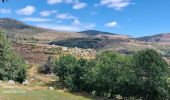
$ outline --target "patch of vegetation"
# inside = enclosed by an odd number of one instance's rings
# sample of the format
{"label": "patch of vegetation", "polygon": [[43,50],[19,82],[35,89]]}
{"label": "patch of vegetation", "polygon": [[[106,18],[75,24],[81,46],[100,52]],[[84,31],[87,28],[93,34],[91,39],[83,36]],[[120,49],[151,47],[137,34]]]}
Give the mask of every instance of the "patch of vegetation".
{"label": "patch of vegetation", "polygon": [[104,32],[95,30],[88,30],[79,32],[77,33],[80,33],[92,36],[101,35],[101,34],[106,35],[118,35],[113,33],[108,32]]}
{"label": "patch of vegetation", "polygon": [[86,37],[82,38],[72,38],[64,40],[54,41],[49,43],[49,45],[56,45],[68,47],[76,47],[86,49],[90,48],[97,49],[102,49],[106,47],[109,48],[107,47],[112,47],[114,43],[115,44],[119,44],[121,42],[127,42],[127,40],[119,39],[109,39],[106,37],[101,38],[89,37]]}
{"label": "patch of vegetation", "polygon": [[169,70],[168,65],[167,63],[157,51],[151,49],[147,49],[138,52],[132,56],[123,55],[116,53],[112,51],[108,51],[102,52],[103,53],[97,55],[96,59],[93,60],[77,59],[73,56],[69,55],[61,56],[59,60],[56,61],[54,69],[55,74],[57,75],[64,84],[70,91],[79,92],[84,91],[90,94],[100,96],[113,98],[117,95],[121,95],[124,98],[128,98],[132,97],[137,99],[148,100],[166,100],[170,99],[170,83],[168,83],[168,77]]}
{"label": "patch of vegetation", "polygon": [[44,51],[45,54],[61,54],[62,48],[60,47],[56,47],[58,48],[46,48]]}
{"label": "patch of vegetation", "polygon": [[13,49],[11,47],[10,43],[7,38],[4,34],[0,32],[0,80],[9,80],[11,79],[19,82],[23,82],[25,80],[26,76],[26,66],[25,62],[21,57],[14,53]]}
{"label": "patch of vegetation", "polygon": [[55,44],[54,45],[64,46],[69,47],[75,47],[87,49],[88,48],[92,48],[96,49],[104,47],[104,44],[102,44],[103,40],[104,39],[96,38],[70,38],[72,39],[61,40],[48,43],[51,45]]}

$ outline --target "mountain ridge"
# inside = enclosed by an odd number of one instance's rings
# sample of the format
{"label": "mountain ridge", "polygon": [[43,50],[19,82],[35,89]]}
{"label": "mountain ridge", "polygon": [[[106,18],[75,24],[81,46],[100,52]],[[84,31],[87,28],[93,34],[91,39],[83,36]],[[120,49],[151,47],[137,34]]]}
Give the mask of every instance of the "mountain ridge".
{"label": "mountain ridge", "polygon": [[131,37],[131,36],[114,33],[101,31],[97,30],[86,30],[78,32],[68,32],[70,31],[62,32],[60,31],[47,29],[35,26],[29,25],[21,21],[15,20],[17,19],[9,18],[0,18],[0,29],[6,30],[5,31],[5,32],[9,37],[16,38],[22,38],[24,39],[28,37],[29,38],[33,38],[42,40],[46,39],[46,41],[58,40],[58,39],[60,40],[72,38],[92,37],[101,38],[107,38],[115,40],[125,40],[129,39],[134,40],[146,42],[170,42],[170,33],[165,33],[148,36],[146,36],[135,38]]}
{"label": "mountain ridge", "polygon": [[85,31],[81,31],[77,33],[87,34],[86,35],[94,36],[102,34],[109,35],[119,35],[114,33],[108,32],[107,32],[96,30],[83,30]]}

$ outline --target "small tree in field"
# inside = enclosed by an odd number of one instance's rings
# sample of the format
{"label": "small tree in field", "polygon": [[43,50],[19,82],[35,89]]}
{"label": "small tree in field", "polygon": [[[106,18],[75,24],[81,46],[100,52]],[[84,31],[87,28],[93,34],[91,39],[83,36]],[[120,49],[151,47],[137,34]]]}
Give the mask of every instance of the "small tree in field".
{"label": "small tree in field", "polygon": [[138,87],[136,87],[136,93],[139,93],[136,95],[140,97],[144,100],[167,100],[169,94],[168,91],[168,85],[167,81],[168,77],[168,65],[167,63],[161,56],[157,51],[151,49],[147,49],[147,50],[140,51],[136,54],[134,56],[134,72],[136,76],[136,78],[134,82],[136,83]]}
{"label": "small tree in field", "polygon": [[13,49],[12,49],[10,44],[7,38],[4,34],[0,32],[0,80],[10,80],[10,79],[20,82],[24,81],[24,80],[26,77],[26,65],[23,59],[14,53]]}
{"label": "small tree in field", "polygon": [[84,76],[86,73],[88,69],[87,64],[88,66],[88,61],[82,58],[81,59],[77,59],[73,56],[71,55],[67,55],[65,56],[59,57],[61,58],[57,60],[55,64],[54,71],[56,74],[57,75],[59,76],[61,80],[69,90],[79,92],[77,91],[82,91],[88,89],[85,87],[89,87],[85,84],[86,81],[84,77]]}

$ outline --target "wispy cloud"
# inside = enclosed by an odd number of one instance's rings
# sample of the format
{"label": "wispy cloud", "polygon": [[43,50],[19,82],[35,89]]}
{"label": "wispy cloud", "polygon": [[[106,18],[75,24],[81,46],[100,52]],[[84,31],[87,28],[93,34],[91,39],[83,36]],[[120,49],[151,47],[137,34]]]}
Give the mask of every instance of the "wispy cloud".
{"label": "wispy cloud", "polygon": [[100,3],[100,5],[109,7],[110,8],[115,8],[116,10],[120,10],[130,5],[131,4],[131,0],[101,0]]}
{"label": "wispy cloud", "polygon": [[35,11],[36,10],[34,6],[29,5],[27,6],[26,7],[16,11],[17,14],[22,15],[29,15],[29,16],[33,14]]}
{"label": "wispy cloud", "polygon": [[38,24],[37,26],[50,29],[61,31],[80,31],[89,29],[93,29],[95,26],[95,24],[91,24],[79,25],[69,25],[55,24]]}
{"label": "wispy cloud", "polygon": [[54,21],[52,19],[42,18],[29,17],[21,19],[24,21],[37,22],[45,22]]}
{"label": "wispy cloud", "polygon": [[56,15],[56,18],[63,19],[76,19],[76,17],[70,14],[66,13],[60,13]]}
{"label": "wispy cloud", "polygon": [[74,19],[73,23],[71,24],[74,25],[79,25],[80,23],[81,22],[77,19]]}
{"label": "wispy cloud", "polygon": [[3,14],[10,14],[11,13],[11,9],[0,9],[0,13]]}
{"label": "wispy cloud", "polygon": [[51,15],[52,14],[56,13],[58,11],[54,10],[43,10],[45,11],[41,11],[40,14],[42,17],[46,17]]}
{"label": "wispy cloud", "polygon": [[113,28],[117,27],[117,22],[115,21],[107,23],[106,22],[105,27]]}

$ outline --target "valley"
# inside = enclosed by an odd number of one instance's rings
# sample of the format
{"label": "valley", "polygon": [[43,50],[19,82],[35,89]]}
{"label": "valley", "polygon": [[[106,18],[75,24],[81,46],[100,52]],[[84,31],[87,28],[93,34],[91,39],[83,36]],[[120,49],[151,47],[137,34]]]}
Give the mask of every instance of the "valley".
{"label": "valley", "polygon": [[[18,89],[22,90],[27,91],[27,95],[17,94],[16,95],[10,94],[0,94],[0,99],[5,100],[11,100],[13,97],[16,100],[23,100],[23,98],[28,98],[25,100],[30,100],[31,97],[36,98],[33,100],[46,100],[49,96],[58,94],[49,100],[54,100],[58,99],[67,100],[103,100],[98,98],[84,95],[80,94],[76,95],[68,93],[67,94],[68,90],[60,90],[64,87],[57,77],[53,75],[45,75],[38,72],[39,67],[43,65],[48,59],[48,57],[52,57],[52,59],[57,59],[62,55],[66,55],[70,54],[78,58],[91,59],[95,59],[96,55],[101,52],[106,51],[114,51],[126,55],[131,55],[140,50],[143,50],[149,48],[153,49],[157,51],[163,56],[169,64],[170,60],[170,39],[169,34],[163,34],[151,36],[135,38],[125,35],[121,35],[117,34],[93,30],[89,30],[80,32],[74,32],[58,31],[37,27],[28,25],[14,19],[4,18],[0,18],[0,28],[7,36],[12,43],[12,46],[15,52],[21,55],[21,56],[26,62],[28,66],[28,76],[27,80],[29,81],[29,85],[14,84],[16,85],[10,85],[6,82],[1,82],[0,84],[3,88],[0,89],[0,91],[6,91],[11,89]],[[49,90],[49,87],[54,87],[56,90]],[[54,82],[59,82],[57,86],[52,84],[56,83]]]}

